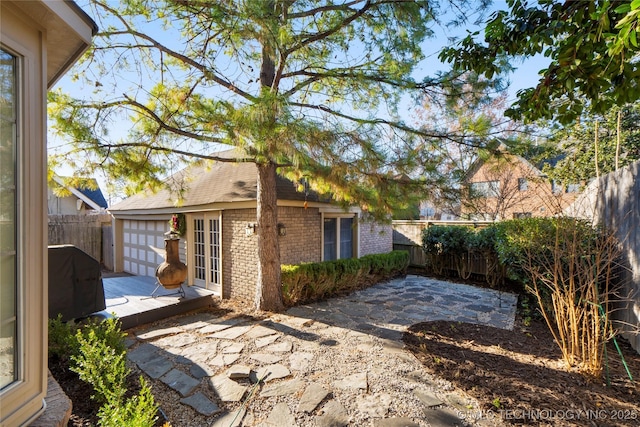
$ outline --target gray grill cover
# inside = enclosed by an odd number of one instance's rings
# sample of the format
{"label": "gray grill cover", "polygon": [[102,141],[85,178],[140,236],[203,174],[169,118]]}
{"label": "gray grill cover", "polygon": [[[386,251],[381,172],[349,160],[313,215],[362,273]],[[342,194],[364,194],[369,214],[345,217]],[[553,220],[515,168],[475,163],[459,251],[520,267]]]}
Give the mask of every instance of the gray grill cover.
{"label": "gray grill cover", "polygon": [[106,308],[100,263],[82,250],[72,245],[57,245],[48,247],[49,299],[49,318],[55,318],[61,313],[63,321],[85,317]]}

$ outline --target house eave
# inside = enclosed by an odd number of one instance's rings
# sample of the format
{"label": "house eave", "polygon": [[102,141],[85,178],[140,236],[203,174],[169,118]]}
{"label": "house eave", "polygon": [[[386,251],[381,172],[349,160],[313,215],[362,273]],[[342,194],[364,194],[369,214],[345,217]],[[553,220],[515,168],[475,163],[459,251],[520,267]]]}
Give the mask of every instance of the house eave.
{"label": "house eave", "polygon": [[[121,210],[108,208],[107,211],[113,216],[117,218],[138,218],[141,216],[164,215],[169,215],[177,213],[191,213],[198,212],[217,211],[235,209],[253,209],[257,208],[257,201],[254,200],[239,202],[215,203],[203,205],[194,205],[179,207],[167,207],[148,209],[125,209]],[[333,212],[337,213],[346,212],[360,212],[360,208],[351,208],[347,211],[338,206],[320,202],[307,202],[306,208],[315,208],[325,212]],[[277,206],[282,207],[294,207],[305,208],[305,202],[294,200],[277,200]]]}
{"label": "house eave", "polygon": [[47,68],[46,75],[47,87],[51,88],[69,69],[90,46],[92,38],[98,31],[97,25],[75,2],[68,0],[63,1],[57,0],[43,0],[42,2],[28,1],[12,1],[22,12],[38,23],[46,32],[47,58]]}

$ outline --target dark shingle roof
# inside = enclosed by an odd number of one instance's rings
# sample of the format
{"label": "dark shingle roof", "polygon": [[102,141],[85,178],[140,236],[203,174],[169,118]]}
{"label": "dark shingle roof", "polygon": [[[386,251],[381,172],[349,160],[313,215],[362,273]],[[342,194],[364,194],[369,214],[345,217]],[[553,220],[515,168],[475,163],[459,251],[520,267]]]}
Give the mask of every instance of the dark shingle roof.
{"label": "dark shingle roof", "polygon": [[[253,163],[217,162],[208,162],[204,166],[189,167],[169,177],[166,182],[173,188],[184,188],[182,208],[220,203],[240,202],[256,200],[257,194],[257,166]],[[139,193],[120,202],[111,207],[109,211],[146,210],[171,208],[176,206],[175,201],[178,195],[168,189],[163,189],[155,193],[148,191]],[[297,191],[296,186],[293,182],[282,177],[278,176],[276,182],[278,200],[318,201],[318,197],[313,193],[308,194],[305,200],[305,194]],[[221,157],[228,157],[233,150],[215,154]]]}

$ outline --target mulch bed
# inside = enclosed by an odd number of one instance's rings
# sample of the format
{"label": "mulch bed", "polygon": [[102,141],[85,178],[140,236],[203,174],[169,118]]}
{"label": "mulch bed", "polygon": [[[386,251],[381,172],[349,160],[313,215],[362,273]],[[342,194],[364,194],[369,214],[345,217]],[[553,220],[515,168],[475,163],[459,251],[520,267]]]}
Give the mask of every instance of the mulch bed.
{"label": "mulch bed", "polygon": [[[90,427],[97,426],[99,420],[97,415],[100,408],[99,404],[90,397],[94,394],[92,386],[81,380],[75,372],[69,370],[68,361],[64,361],[58,360],[56,361],[49,359],[49,368],[51,373],[72,403],[72,413],[67,427]],[[130,374],[126,380],[127,393],[126,397],[132,396],[138,393],[140,389],[139,378],[136,374]],[[162,427],[164,424],[164,416],[158,412],[158,418],[155,427]]]}
{"label": "mulch bed", "polygon": [[470,418],[499,418],[514,425],[557,426],[640,426],[640,356],[625,342],[618,341],[625,361],[635,381],[631,381],[613,344],[608,346],[608,359],[610,386],[606,384],[605,376],[597,379],[587,379],[580,374],[567,368],[546,324],[540,320],[535,320],[527,327],[519,321],[513,331],[465,323],[442,321],[420,323],[412,326],[404,336],[404,340],[410,350],[422,363],[428,371],[445,379],[477,399],[481,405],[481,410],[462,414]]}

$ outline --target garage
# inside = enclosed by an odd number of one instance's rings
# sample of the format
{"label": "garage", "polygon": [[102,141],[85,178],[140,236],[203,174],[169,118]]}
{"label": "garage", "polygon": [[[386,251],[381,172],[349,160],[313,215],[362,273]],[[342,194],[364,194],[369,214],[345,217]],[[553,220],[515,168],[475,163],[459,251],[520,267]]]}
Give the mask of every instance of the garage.
{"label": "garage", "polygon": [[168,231],[169,226],[167,221],[161,220],[146,220],[142,221],[132,220],[125,220],[123,223],[123,251],[124,271],[135,275],[146,276],[155,276],[155,271],[158,265],[164,261],[164,233]]}

